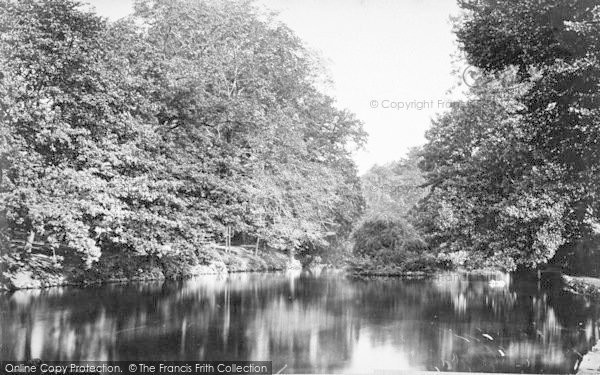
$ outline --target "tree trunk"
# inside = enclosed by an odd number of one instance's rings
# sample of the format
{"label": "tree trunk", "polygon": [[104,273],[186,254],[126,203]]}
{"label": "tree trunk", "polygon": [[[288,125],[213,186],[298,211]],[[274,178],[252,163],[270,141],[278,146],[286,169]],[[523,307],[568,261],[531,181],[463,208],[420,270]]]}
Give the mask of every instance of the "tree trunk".
{"label": "tree trunk", "polygon": [[0,289],[8,282],[7,281],[4,275],[8,270],[8,262],[3,257],[9,254],[11,250],[11,240],[8,229],[8,224],[6,218],[6,212],[2,211],[0,214]]}
{"label": "tree trunk", "polygon": [[11,239],[9,235],[8,224],[6,218],[6,211],[2,211],[0,214],[0,256],[10,253],[9,252],[10,243]]}
{"label": "tree trunk", "polygon": [[231,227],[229,226],[227,226],[226,231],[226,252],[229,253],[230,253],[231,239]]}
{"label": "tree trunk", "polygon": [[25,246],[25,250],[27,253],[31,253],[33,245],[33,243],[35,239],[35,234],[34,230],[30,230]]}

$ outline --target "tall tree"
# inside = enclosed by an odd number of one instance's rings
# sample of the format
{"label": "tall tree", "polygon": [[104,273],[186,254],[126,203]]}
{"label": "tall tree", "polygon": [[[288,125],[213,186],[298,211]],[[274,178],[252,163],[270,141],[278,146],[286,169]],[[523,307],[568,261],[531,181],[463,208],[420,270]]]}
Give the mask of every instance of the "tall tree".
{"label": "tall tree", "polygon": [[286,27],[273,21],[248,2],[194,1],[137,1],[134,17],[112,24],[88,11],[74,0],[1,0],[0,9],[1,32],[0,49],[0,111],[0,211],[13,238],[25,236],[24,257],[38,239],[64,254],[77,254],[89,266],[107,250],[153,257],[189,252],[208,257],[215,256],[203,245],[220,240],[225,230],[248,233],[275,246],[293,248],[305,243],[325,246],[332,232],[347,236],[349,224],[362,208],[356,169],[350,158],[351,149],[364,141],[363,125],[351,113],[336,108],[332,99],[317,90],[318,68],[298,38]]}
{"label": "tall tree", "polygon": [[332,99],[317,91],[313,72],[318,71],[307,50],[288,28],[269,19],[263,21],[250,3],[208,1],[204,2],[139,1],[136,6],[136,17],[148,26],[146,37],[149,45],[155,46],[154,52],[171,71],[163,82],[168,88],[159,90],[176,99],[161,98],[165,111],[156,115],[168,125],[173,133],[184,134],[193,149],[199,150],[197,140],[207,143],[209,155],[196,153],[199,160],[189,159],[182,163],[196,169],[200,164],[212,178],[205,181],[204,193],[209,200],[222,199],[221,203],[211,221],[218,227],[231,226],[237,231],[245,231],[279,246],[297,246],[304,240],[319,242],[335,221],[336,210],[345,201],[340,192],[349,187],[355,196],[360,195],[356,183],[356,172],[349,155],[351,144],[361,144],[364,138],[360,123],[350,113],[336,109]]}
{"label": "tall tree", "polygon": [[561,244],[589,234],[593,223],[598,221],[598,140],[600,136],[597,87],[600,79],[597,62],[599,57],[598,32],[599,7],[592,1],[527,1],[516,4],[503,1],[459,1],[466,13],[457,30],[459,41],[469,63],[479,68],[484,76],[480,86],[471,89],[471,98],[437,121],[429,133],[424,166],[433,192],[427,203],[423,223],[440,246],[456,249],[470,249],[483,262],[487,261],[511,269],[519,265],[533,267],[550,259]]}

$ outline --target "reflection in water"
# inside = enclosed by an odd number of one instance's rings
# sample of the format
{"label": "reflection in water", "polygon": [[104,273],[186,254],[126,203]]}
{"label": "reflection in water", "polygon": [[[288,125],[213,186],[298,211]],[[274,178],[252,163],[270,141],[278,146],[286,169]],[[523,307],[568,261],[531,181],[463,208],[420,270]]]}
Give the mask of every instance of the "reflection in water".
{"label": "reflection in water", "polygon": [[486,277],[448,274],[433,280],[409,281],[393,279],[352,280],[339,276],[323,276],[272,274],[237,274],[226,277],[210,276],[179,282],[142,283],[128,286],[114,285],[88,289],[58,288],[41,291],[21,291],[0,296],[0,358],[16,360],[39,358],[46,360],[272,360],[275,371],[287,365],[285,372],[363,372],[378,369],[506,372],[572,372],[578,358],[594,344],[598,336],[598,307],[550,285],[542,289],[535,283],[504,278],[491,283]]}

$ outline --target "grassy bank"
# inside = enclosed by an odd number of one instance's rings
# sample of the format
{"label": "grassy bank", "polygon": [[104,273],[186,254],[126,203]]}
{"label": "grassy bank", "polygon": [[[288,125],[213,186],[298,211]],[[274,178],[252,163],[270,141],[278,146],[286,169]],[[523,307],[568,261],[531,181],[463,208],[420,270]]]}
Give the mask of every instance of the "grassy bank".
{"label": "grassy bank", "polygon": [[52,257],[44,254],[31,254],[25,259],[16,259],[15,266],[3,274],[0,280],[0,290],[12,290],[41,288],[66,285],[83,285],[121,282],[168,279],[179,279],[210,274],[223,274],[237,272],[258,272],[279,271],[301,267],[297,260],[291,260],[287,254],[274,250],[255,252],[243,247],[231,247],[227,249],[223,247],[214,246],[211,259],[202,259],[192,254],[171,256],[162,258],[133,256],[128,256],[120,253],[104,254],[98,262],[88,269],[75,259],[65,261],[60,264],[56,263]]}

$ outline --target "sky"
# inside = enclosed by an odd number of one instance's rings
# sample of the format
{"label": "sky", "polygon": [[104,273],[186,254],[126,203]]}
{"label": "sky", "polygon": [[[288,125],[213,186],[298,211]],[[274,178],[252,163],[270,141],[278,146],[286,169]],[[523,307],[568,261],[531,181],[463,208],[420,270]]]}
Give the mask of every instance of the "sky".
{"label": "sky", "polygon": [[[319,55],[332,82],[326,91],[336,99],[338,107],[348,109],[364,122],[364,127],[369,136],[366,146],[353,154],[360,173],[364,173],[375,164],[381,165],[403,158],[409,149],[425,144],[425,131],[430,127],[432,118],[449,107],[456,94],[449,95],[448,90],[460,84],[460,77],[452,71],[466,69],[455,59],[457,48],[449,16],[460,14],[455,0],[257,0],[259,6],[278,12],[277,18],[294,30],[310,49]],[[133,0],[88,0],[100,14],[114,20],[132,13]]]}

